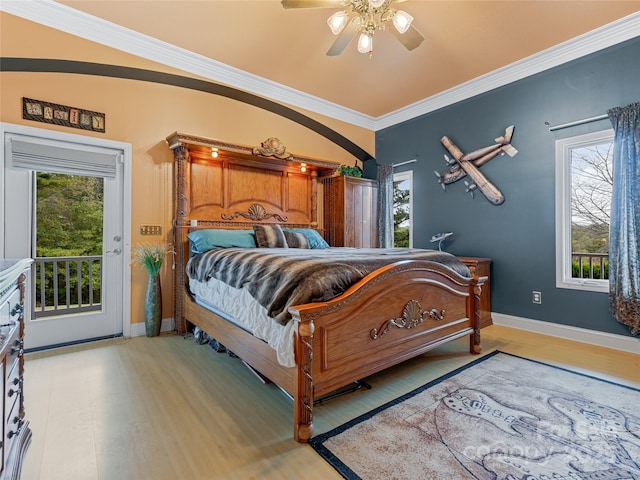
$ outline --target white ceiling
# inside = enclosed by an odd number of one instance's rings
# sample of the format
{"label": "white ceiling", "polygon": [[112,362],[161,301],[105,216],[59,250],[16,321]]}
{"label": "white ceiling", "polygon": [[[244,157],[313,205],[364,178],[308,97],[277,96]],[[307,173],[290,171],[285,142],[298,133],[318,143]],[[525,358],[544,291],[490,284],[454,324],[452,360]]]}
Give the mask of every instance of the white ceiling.
{"label": "white ceiling", "polygon": [[249,1],[161,0],[65,0],[37,3],[21,0],[2,0],[2,10],[156,61],[261,95],[375,130],[421,114],[640,35],[640,0],[573,0],[454,0],[446,1],[408,0],[399,7],[415,16],[414,25],[426,39],[413,51],[406,50],[390,32],[377,32],[374,37],[374,54],[371,58],[356,51],[355,41],[338,57],[325,56],[334,39],[326,24],[326,19],[335,9],[284,9],[278,0]]}

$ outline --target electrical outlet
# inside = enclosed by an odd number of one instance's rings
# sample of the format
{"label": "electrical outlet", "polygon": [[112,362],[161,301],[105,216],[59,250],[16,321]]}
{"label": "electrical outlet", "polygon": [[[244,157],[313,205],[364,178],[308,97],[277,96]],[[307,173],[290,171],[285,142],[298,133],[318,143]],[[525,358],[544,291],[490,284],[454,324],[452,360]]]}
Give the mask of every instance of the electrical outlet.
{"label": "electrical outlet", "polygon": [[152,235],[157,236],[161,235],[161,226],[159,225],[141,225],[140,228],[140,235]]}
{"label": "electrical outlet", "polygon": [[540,291],[532,291],[532,303],[537,304],[541,304],[542,302],[542,295]]}

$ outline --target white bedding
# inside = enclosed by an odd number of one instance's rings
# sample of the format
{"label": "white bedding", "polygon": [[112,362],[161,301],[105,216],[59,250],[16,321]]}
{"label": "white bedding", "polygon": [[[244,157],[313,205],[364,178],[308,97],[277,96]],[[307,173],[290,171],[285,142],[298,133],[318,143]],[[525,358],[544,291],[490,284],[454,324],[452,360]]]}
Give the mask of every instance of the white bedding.
{"label": "white bedding", "polygon": [[276,351],[278,363],[286,367],[295,367],[294,347],[294,334],[295,322],[291,321],[284,325],[278,323],[268,316],[266,308],[261,305],[244,289],[236,289],[221,281],[212,278],[205,282],[200,282],[191,278],[189,284],[190,290],[195,296],[196,302],[250,332],[255,336],[265,341]]}

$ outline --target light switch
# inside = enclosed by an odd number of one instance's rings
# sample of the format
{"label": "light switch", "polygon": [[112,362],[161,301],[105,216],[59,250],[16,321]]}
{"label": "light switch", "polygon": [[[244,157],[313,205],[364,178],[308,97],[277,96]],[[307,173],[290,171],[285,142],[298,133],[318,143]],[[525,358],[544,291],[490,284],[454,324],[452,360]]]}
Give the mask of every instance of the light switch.
{"label": "light switch", "polygon": [[161,235],[161,226],[159,225],[141,225],[140,228],[140,234],[143,235],[152,235],[157,236]]}

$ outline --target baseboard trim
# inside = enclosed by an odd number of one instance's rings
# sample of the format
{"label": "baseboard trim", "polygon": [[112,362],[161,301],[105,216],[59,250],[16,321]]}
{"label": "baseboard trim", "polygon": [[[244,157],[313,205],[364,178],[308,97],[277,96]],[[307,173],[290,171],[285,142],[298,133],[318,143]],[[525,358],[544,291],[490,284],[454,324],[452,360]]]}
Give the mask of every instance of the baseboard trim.
{"label": "baseboard trim", "polygon": [[99,337],[95,337],[73,341],[60,343],[51,345],[39,346],[41,347],[28,348],[24,350],[24,354],[33,354],[41,352],[45,352],[49,350],[59,349],[67,347],[73,347],[90,343],[97,342],[119,338],[123,338],[123,335],[121,334],[103,336]]}
{"label": "baseboard trim", "polygon": [[[146,336],[145,322],[139,322],[137,323],[132,323],[131,326],[130,337],[140,336]],[[161,333],[164,332],[171,331],[175,330],[173,318],[163,318],[161,326]]]}
{"label": "baseboard trim", "polygon": [[[530,319],[492,312],[493,324],[560,338],[636,354],[640,354],[640,339],[614,334],[537,320]],[[142,336],[146,334],[144,322],[131,324],[131,336]],[[162,320],[161,333],[175,330],[173,318],[166,318]]]}
{"label": "baseboard trim", "polygon": [[496,313],[492,312],[492,318],[494,324],[561,338],[636,354],[640,354],[640,339],[636,338],[570,326]]}

